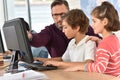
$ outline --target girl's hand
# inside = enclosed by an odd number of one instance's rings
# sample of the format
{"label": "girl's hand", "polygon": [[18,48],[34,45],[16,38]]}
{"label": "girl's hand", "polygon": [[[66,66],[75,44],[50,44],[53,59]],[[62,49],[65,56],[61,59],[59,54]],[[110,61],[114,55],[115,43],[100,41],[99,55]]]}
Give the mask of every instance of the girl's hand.
{"label": "girl's hand", "polygon": [[90,40],[94,41],[98,43],[100,42],[98,41],[102,40],[97,37],[93,36],[89,36],[86,41],[86,42]]}
{"label": "girl's hand", "polygon": [[66,68],[65,71],[84,71],[86,62],[82,62],[80,63],[70,67]]}

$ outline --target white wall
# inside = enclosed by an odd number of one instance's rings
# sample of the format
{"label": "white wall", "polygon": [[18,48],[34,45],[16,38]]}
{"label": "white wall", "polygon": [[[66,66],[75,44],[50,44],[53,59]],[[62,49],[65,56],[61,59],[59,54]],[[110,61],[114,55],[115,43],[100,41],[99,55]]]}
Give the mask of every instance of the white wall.
{"label": "white wall", "polygon": [[4,21],[4,17],[3,4],[3,0],[0,0],[0,30],[3,25]]}
{"label": "white wall", "polygon": [[71,9],[80,8],[80,0],[67,0],[69,4],[70,8]]}
{"label": "white wall", "polygon": [[3,4],[3,0],[0,0],[0,27],[2,36],[5,49],[6,50],[7,50],[6,43],[5,45],[5,40],[3,36],[3,33],[2,28],[5,20],[4,17],[4,15]]}
{"label": "white wall", "polygon": [[14,0],[5,0],[7,1],[7,5],[8,15],[8,20],[13,19],[15,17],[14,14]]}

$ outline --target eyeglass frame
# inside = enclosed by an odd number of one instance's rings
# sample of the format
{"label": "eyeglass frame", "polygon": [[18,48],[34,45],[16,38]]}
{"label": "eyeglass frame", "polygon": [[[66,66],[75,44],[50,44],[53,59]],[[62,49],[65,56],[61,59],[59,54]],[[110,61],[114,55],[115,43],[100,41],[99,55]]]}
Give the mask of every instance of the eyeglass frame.
{"label": "eyeglass frame", "polygon": [[52,14],[52,17],[56,19],[57,18],[60,16],[61,17],[65,15],[67,13],[54,13],[56,14]]}

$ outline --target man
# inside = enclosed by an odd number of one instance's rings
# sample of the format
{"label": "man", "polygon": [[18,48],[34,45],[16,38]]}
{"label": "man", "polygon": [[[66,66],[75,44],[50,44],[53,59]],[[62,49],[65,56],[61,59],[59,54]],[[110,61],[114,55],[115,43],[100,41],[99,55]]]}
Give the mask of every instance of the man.
{"label": "man", "polygon": [[[54,21],[54,23],[49,26],[45,27],[45,29],[43,29],[40,33],[34,34],[28,33],[28,36],[30,40],[31,38],[30,44],[33,46],[37,47],[41,46],[45,46],[48,50],[50,55],[52,58],[57,57],[61,57],[64,53],[67,47],[70,40],[68,39],[67,38],[63,32],[62,31],[62,19],[61,17],[69,11],[69,6],[67,1],[65,0],[54,0],[51,5],[51,11],[52,17]],[[88,31],[86,34],[94,36],[97,36],[94,33],[92,28],[90,27],[89,26]]]}

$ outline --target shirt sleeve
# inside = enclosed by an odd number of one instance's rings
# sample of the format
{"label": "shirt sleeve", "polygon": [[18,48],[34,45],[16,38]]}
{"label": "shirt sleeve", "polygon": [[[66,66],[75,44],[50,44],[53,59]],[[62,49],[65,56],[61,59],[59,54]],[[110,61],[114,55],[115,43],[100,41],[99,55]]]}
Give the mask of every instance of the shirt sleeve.
{"label": "shirt sleeve", "polygon": [[93,41],[89,41],[86,43],[85,50],[86,48],[85,53],[85,60],[92,59],[90,60],[94,60],[96,48],[96,43]]}
{"label": "shirt sleeve", "polygon": [[103,45],[99,47],[98,48],[96,52],[95,62],[93,63],[88,63],[87,68],[88,71],[91,72],[95,72],[104,73],[107,67],[110,56],[108,55],[111,53],[106,50],[106,45],[105,47],[103,43],[102,42]]}
{"label": "shirt sleeve", "polygon": [[38,33],[32,34],[33,36],[32,41],[30,41],[30,44],[35,47],[38,47],[47,45],[49,43],[51,39],[51,35],[49,31],[49,28],[46,27],[46,28],[42,30],[42,31]]}

